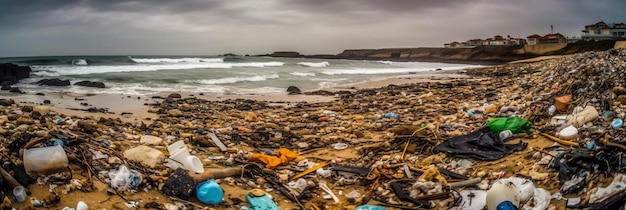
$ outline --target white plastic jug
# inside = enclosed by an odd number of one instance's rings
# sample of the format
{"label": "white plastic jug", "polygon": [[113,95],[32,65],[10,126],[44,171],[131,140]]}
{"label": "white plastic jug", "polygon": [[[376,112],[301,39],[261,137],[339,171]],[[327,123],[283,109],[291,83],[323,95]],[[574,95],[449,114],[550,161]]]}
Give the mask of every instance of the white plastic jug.
{"label": "white plastic jug", "polygon": [[510,183],[498,183],[493,186],[487,191],[486,200],[488,210],[510,210],[517,209],[520,204],[520,196],[518,191],[514,188],[515,186]]}

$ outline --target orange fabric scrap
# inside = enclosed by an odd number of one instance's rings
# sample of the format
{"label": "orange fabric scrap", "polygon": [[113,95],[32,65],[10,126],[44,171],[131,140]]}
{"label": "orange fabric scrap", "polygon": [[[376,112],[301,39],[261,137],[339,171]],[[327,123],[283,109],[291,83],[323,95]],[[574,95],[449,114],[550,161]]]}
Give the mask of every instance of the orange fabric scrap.
{"label": "orange fabric scrap", "polygon": [[250,160],[264,163],[268,169],[272,169],[280,165],[285,165],[289,163],[290,161],[294,160],[299,157],[298,156],[295,152],[293,152],[288,149],[284,148],[280,148],[274,153],[279,156],[277,156],[261,154],[253,154],[249,155],[248,159]]}

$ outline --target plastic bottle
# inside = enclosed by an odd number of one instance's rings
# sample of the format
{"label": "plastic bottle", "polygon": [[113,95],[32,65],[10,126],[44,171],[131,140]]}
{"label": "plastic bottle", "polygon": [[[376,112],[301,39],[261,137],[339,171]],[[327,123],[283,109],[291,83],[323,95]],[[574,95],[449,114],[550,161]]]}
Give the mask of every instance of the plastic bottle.
{"label": "plastic bottle", "polygon": [[499,183],[493,185],[487,192],[486,198],[487,208],[489,210],[517,210],[520,202],[519,200],[520,198],[519,192],[515,189],[513,185],[509,183]]}
{"label": "plastic bottle", "polygon": [[499,136],[500,140],[504,140],[509,138],[513,136],[513,133],[509,130],[503,130],[505,131],[501,131],[499,134]]}
{"label": "plastic bottle", "polygon": [[224,193],[221,187],[212,179],[209,180],[201,183],[197,186],[196,193],[197,198],[203,203],[206,204],[215,205],[221,202],[223,198]]}

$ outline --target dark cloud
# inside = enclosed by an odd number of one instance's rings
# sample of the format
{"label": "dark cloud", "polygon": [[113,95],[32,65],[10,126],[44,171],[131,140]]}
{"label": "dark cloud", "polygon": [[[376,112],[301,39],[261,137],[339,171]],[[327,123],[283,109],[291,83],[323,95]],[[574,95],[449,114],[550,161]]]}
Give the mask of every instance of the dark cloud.
{"label": "dark cloud", "polygon": [[554,30],[567,36],[580,36],[580,31],[584,26],[598,21],[615,22],[626,22],[626,1],[620,0],[440,0],[433,1],[419,0],[253,0],[224,1],[218,0],[188,0],[182,1],[160,0],[32,0],[26,1],[0,0],[0,56],[55,54],[215,54],[227,52],[250,53],[265,53],[277,50],[294,50],[306,53],[336,53],[346,48],[361,48],[439,46],[445,42],[504,35],[523,37],[536,33],[543,34],[550,32],[550,25],[554,25]]}

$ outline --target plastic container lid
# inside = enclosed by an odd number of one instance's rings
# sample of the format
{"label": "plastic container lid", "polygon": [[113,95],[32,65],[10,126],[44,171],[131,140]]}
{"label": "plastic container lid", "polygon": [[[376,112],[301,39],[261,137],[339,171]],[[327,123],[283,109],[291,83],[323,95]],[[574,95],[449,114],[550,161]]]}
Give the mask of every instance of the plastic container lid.
{"label": "plastic container lid", "polygon": [[578,133],[578,129],[577,129],[571,125],[566,127],[559,132],[559,137],[562,139],[567,139],[565,140],[574,139],[577,137]]}
{"label": "plastic container lid", "polygon": [[333,143],[333,148],[337,150],[342,150],[347,148],[349,146],[345,143],[335,143],[334,145]]}
{"label": "plastic container lid", "polygon": [[206,181],[201,183],[197,186],[196,193],[197,198],[203,203],[206,204],[215,205],[221,202],[223,198],[224,193],[222,189],[213,179]]}

